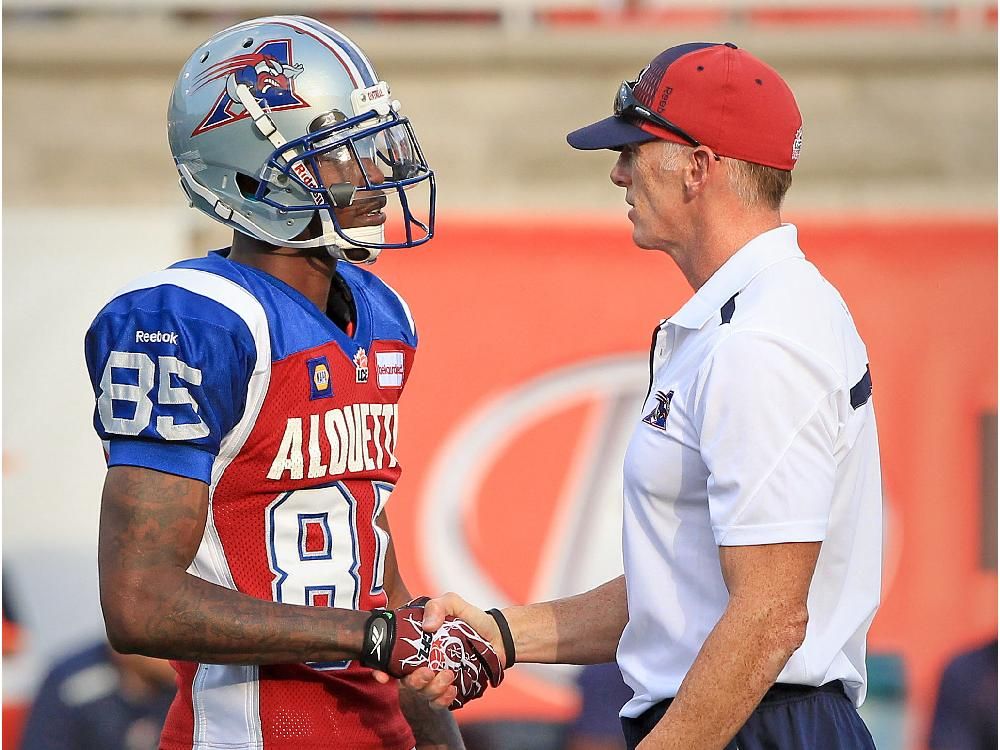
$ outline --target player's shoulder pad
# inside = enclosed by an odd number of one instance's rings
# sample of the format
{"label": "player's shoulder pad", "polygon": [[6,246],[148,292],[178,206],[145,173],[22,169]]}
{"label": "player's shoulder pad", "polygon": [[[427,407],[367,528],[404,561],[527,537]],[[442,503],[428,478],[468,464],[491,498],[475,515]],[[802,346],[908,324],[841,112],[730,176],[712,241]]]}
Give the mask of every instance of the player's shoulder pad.
{"label": "player's shoulder pad", "polygon": [[91,333],[99,329],[117,339],[122,334],[134,339],[134,344],[167,343],[178,344],[177,330],[165,330],[156,327],[159,322],[179,325],[197,339],[203,335],[214,338],[223,330],[243,348],[254,350],[269,349],[268,322],[263,306],[248,290],[232,280],[205,270],[175,266],[139,278],[117,291],[96,317],[91,327]]}
{"label": "player's shoulder pad", "polygon": [[416,347],[418,338],[415,323],[409,307],[401,295],[387,283],[373,273],[361,267],[339,262],[337,270],[351,287],[356,296],[363,295],[368,308],[371,312],[374,328],[374,338],[379,339],[399,340],[412,347]]}
{"label": "player's shoulder pad", "polygon": [[[168,466],[172,472],[206,481],[224,436],[239,422],[252,395],[265,386],[270,369],[271,351],[267,316],[260,302],[245,288],[229,279],[204,270],[175,267],[140,278],[119,291],[98,315],[86,334],[85,353],[96,400],[94,426],[102,440],[111,440],[111,463],[127,463],[159,469]],[[189,451],[165,450],[163,446],[189,445]],[[121,440],[139,438],[127,445]]]}

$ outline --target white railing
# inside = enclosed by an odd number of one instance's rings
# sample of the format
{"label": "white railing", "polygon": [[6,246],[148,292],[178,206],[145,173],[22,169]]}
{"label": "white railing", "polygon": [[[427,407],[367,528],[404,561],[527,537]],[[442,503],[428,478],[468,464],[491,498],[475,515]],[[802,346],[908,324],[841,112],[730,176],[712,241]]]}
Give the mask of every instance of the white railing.
{"label": "white railing", "polygon": [[[510,14],[536,13],[554,10],[587,10],[613,15],[623,12],[641,12],[647,10],[667,10],[690,11],[709,9],[744,11],[750,9],[855,10],[862,12],[881,9],[909,9],[940,12],[996,9],[997,2],[989,0],[849,0],[696,0],[542,0],[295,0],[282,4],[281,12],[308,11],[314,13],[375,15],[393,13],[432,15],[438,13],[490,13],[500,17]],[[252,11],[275,11],[275,0],[136,0],[3,0],[3,11],[28,11],[39,14],[62,11],[97,12],[107,11],[152,12],[191,12],[205,14]]]}
{"label": "white railing", "polygon": [[623,20],[647,26],[662,23],[679,26],[696,16],[703,24],[708,17],[717,24],[754,25],[758,23],[791,22],[870,25],[900,23],[971,29],[996,28],[996,0],[682,0],[480,0],[295,0],[277,5],[273,0],[3,0],[3,15],[9,22],[24,18],[38,19],[72,17],[122,17],[166,20],[175,17],[231,15],[245,17],[275,13],[300,13],[319,16],[335,16],[380,21],[475,21],[481,26],[495,26],[510,32],[523,32],[554,22],[614,23]]}

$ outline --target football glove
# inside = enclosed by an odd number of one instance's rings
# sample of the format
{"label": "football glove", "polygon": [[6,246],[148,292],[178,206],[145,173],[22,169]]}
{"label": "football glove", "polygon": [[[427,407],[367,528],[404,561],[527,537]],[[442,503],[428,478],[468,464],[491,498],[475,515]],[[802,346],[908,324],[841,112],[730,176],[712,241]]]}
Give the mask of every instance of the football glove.
{"label": "football glove", "polygon": [[366,622],[361,663],[367,667],[380,670],[398,678],[404,677],[424,665],[436,672],[448,669],[456,673],[454,684],[458,690],[457,696],[449,708],[456,709],[481,696],[488,686],[495,687],[501,683],[504,669],[494,648],[464,621],[448,616],[440,629],[433,633],[426,633],[422,627],[424,597],[396,610],[374,610]]}

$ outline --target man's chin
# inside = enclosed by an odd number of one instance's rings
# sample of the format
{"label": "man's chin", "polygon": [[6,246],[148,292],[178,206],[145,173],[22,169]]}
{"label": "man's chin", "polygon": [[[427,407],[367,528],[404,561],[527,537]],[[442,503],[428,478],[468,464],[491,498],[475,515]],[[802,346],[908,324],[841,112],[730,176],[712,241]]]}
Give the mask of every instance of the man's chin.
{"label": "man's chin", "polygon": [[655,249],[651,243],[651,238],[642,232],[638,225],[633,225],[632,237],[633,243],[639,248],[648,250],[651,249]]}

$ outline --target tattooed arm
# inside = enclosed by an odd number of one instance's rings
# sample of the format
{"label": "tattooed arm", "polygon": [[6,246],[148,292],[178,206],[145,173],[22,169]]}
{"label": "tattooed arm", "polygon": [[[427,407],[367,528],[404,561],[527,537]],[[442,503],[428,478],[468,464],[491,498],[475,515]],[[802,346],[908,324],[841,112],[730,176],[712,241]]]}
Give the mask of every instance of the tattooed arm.
{"label": "tattooed arm", "polygon": [[334,661],[359,656],[368,612],[293,605],[265,601],[207,582],[186,572],[200,545],[208,515],[208,486],[202,482],[138,467],[116,466],[108,470],[102,501],[99,546],[100,594],[108,636],[116,651],[208,663],[294,663],[308,661]]}
{"label": "tattooed arm", "polygon": [[[401,709],[415,736],[417,750],[464,750],[464,744],[453,716],[448,712],[432,707],[428,701],[400,683],[399,697]],[[389,534],[390,540],[386,556],[384,576],[385,586],[390,608],[400,607],[412,598],[399,572],[397,560],[386,514],[384,510],[377,520],[378,525]],[[455,675],[446,671],[440,673],[433,678],[445,694],[449,704],[458,690],[450,685]]]}

